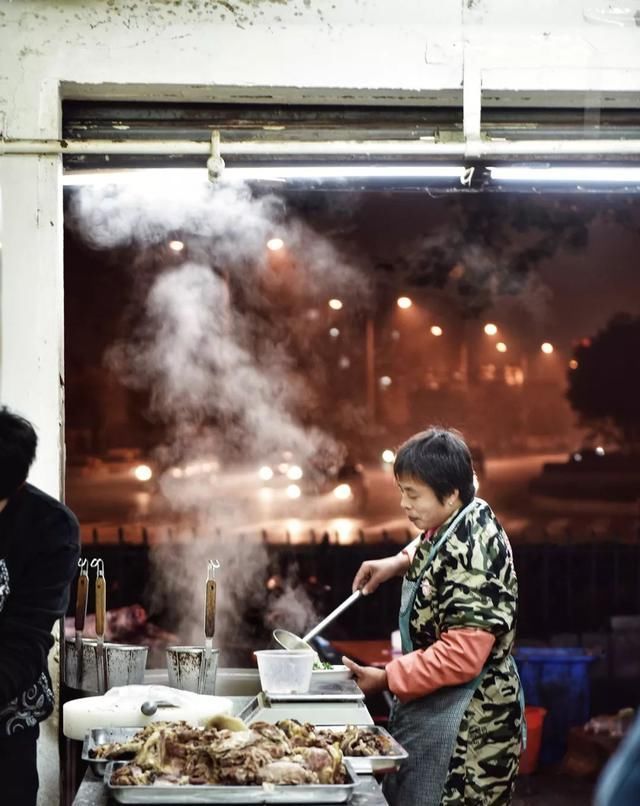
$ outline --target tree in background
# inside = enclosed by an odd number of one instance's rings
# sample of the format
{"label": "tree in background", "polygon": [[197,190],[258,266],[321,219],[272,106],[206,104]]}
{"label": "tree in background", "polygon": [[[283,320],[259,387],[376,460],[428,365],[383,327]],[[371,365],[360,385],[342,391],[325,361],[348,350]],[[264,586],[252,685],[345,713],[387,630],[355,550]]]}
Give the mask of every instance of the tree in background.
{"label": "tree in background", "polygon": [[591,339],[584,339],[576,348],[574,354],[575,368],[569,370],[567,396],[571,406],[578,413],[582,425],[609,433],[613,427],[622,447],[635,451],[640,450],[640,316],[621,313],[615,315],[609,322],[606,327]]}

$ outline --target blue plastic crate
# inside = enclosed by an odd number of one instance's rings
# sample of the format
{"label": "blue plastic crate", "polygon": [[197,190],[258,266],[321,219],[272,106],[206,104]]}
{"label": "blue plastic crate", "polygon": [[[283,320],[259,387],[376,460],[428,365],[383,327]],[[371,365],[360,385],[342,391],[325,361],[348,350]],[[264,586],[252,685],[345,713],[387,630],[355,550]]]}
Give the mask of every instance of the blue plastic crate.
{"label": "blue plastic crate", "polygon": [[542,707],[548,710],[544,725],[540,755],[540,763],[545,764],[558,763],[563,757],[567,748],[568,733],[571,727],[583,725],[590,717],[590,689],[589,666],[596,659],[582,649],[570,648],[518,648],[514,653],[524,690],[525,702],[529,705]]}

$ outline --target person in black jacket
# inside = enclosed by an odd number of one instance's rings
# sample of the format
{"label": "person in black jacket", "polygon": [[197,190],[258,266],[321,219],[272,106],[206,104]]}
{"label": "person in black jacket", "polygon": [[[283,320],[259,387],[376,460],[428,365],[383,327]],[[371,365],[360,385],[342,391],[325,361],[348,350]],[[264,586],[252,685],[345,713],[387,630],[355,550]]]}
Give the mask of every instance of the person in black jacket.
{"label": "person in black jacket", "polygon": [[26,482],[29,469],[35,457],[37,438],[33,425],[3,406],[0,410],[0,803],[10,806],[31,806],[36,803],[38,784],[36,753],[39,723],[53,711],[54,699],[47,667],[47,657],[53,642],[51,631],[56,621],[66,613],[70,584],[76,572],[79,549],[79,527],[75,516],[58,501]]}

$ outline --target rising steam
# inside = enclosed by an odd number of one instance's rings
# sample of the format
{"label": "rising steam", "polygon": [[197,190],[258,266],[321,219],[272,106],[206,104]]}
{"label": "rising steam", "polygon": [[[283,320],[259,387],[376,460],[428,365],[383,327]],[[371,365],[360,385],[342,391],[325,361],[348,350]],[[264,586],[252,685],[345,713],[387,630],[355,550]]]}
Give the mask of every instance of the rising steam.
{"label": "rising steam", "polygon": [[[246,186],[202,186],[168,188],[157,185],[134,187],[83,187],[72,202],[72,220],[88,242],[97,248],[136,247],[143,256],[136,259],[136,270],[152,268],[135,328],[108,350],[107,362],[129,386],[149,390],[152,414],[166,424],[169,439],[157,451],[167,464],[190,457],[215,457],[223,453],[248,460],[288,449],[300,463],[319,455],[336,460],[343,449],[326,433],[302,423],[313,396],[289,349],[296,339],[303,341],[308,324],[302,313],[336,295],[351,304],[351,311],[367,303],[368,287],[361,272],[331,242],[317,234],[305,222],[288,217],[283,202],[272,195],[255,197]],[[221,561],[217,643],[240,640],[246,629],[241,616],[249,605],[267,613],[265,623],[291,627],[290,614],[305,612],[302,629],[314,620],[303,589],[291,586],[271,617],[264,583],[267,559],[263,546],[245,544],[239,553],[234,527],[239,515],[246,515],[247,502],[230,496],[222,503],[214,494],[217,484],[203,490],[201,480],[194,478],[172,488],[165,480],[164,489],[177,509],[189,513],[199,540],[183,548],[183,559],[178,568],[169,548],[159,546],[154,553],[154,605],[178,602],[184,626],[182,639],[199,641],[206,558],[214,556]],[[285,240],[290,258],[274,269],[264,244],[275,235]],[[174,260],[159,261],[158,254],[173,237],[184,241],[188,258],[178,265]]]}

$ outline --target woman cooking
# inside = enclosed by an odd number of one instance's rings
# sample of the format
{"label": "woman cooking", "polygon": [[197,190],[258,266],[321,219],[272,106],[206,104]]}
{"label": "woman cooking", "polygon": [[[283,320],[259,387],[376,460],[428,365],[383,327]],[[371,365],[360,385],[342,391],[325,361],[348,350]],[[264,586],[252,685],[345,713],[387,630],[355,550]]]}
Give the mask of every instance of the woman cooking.
{"label": "woman cooking", "polygon": [[502,806],[510,803],[519,762],[523,716],[520,683],[511,653],[515,632],[517,605],[517,582],[508,538],[489,506],[475,495],[473,466],[467,445],[455,430],[431,428],[410,438],[399,450],[393,466],[404,512],[421,533],[411,545],[394,557],[363,562],[354,579],[352,587],[370,595],[385,580],[404,575],[399,619],[403,653],[384,668],[362,667],[345,657],[344,661],[367,696],[388,689],[395,695],[389,729],[410,754],[405,765],[385,781],[385,794],[392,806]]}

